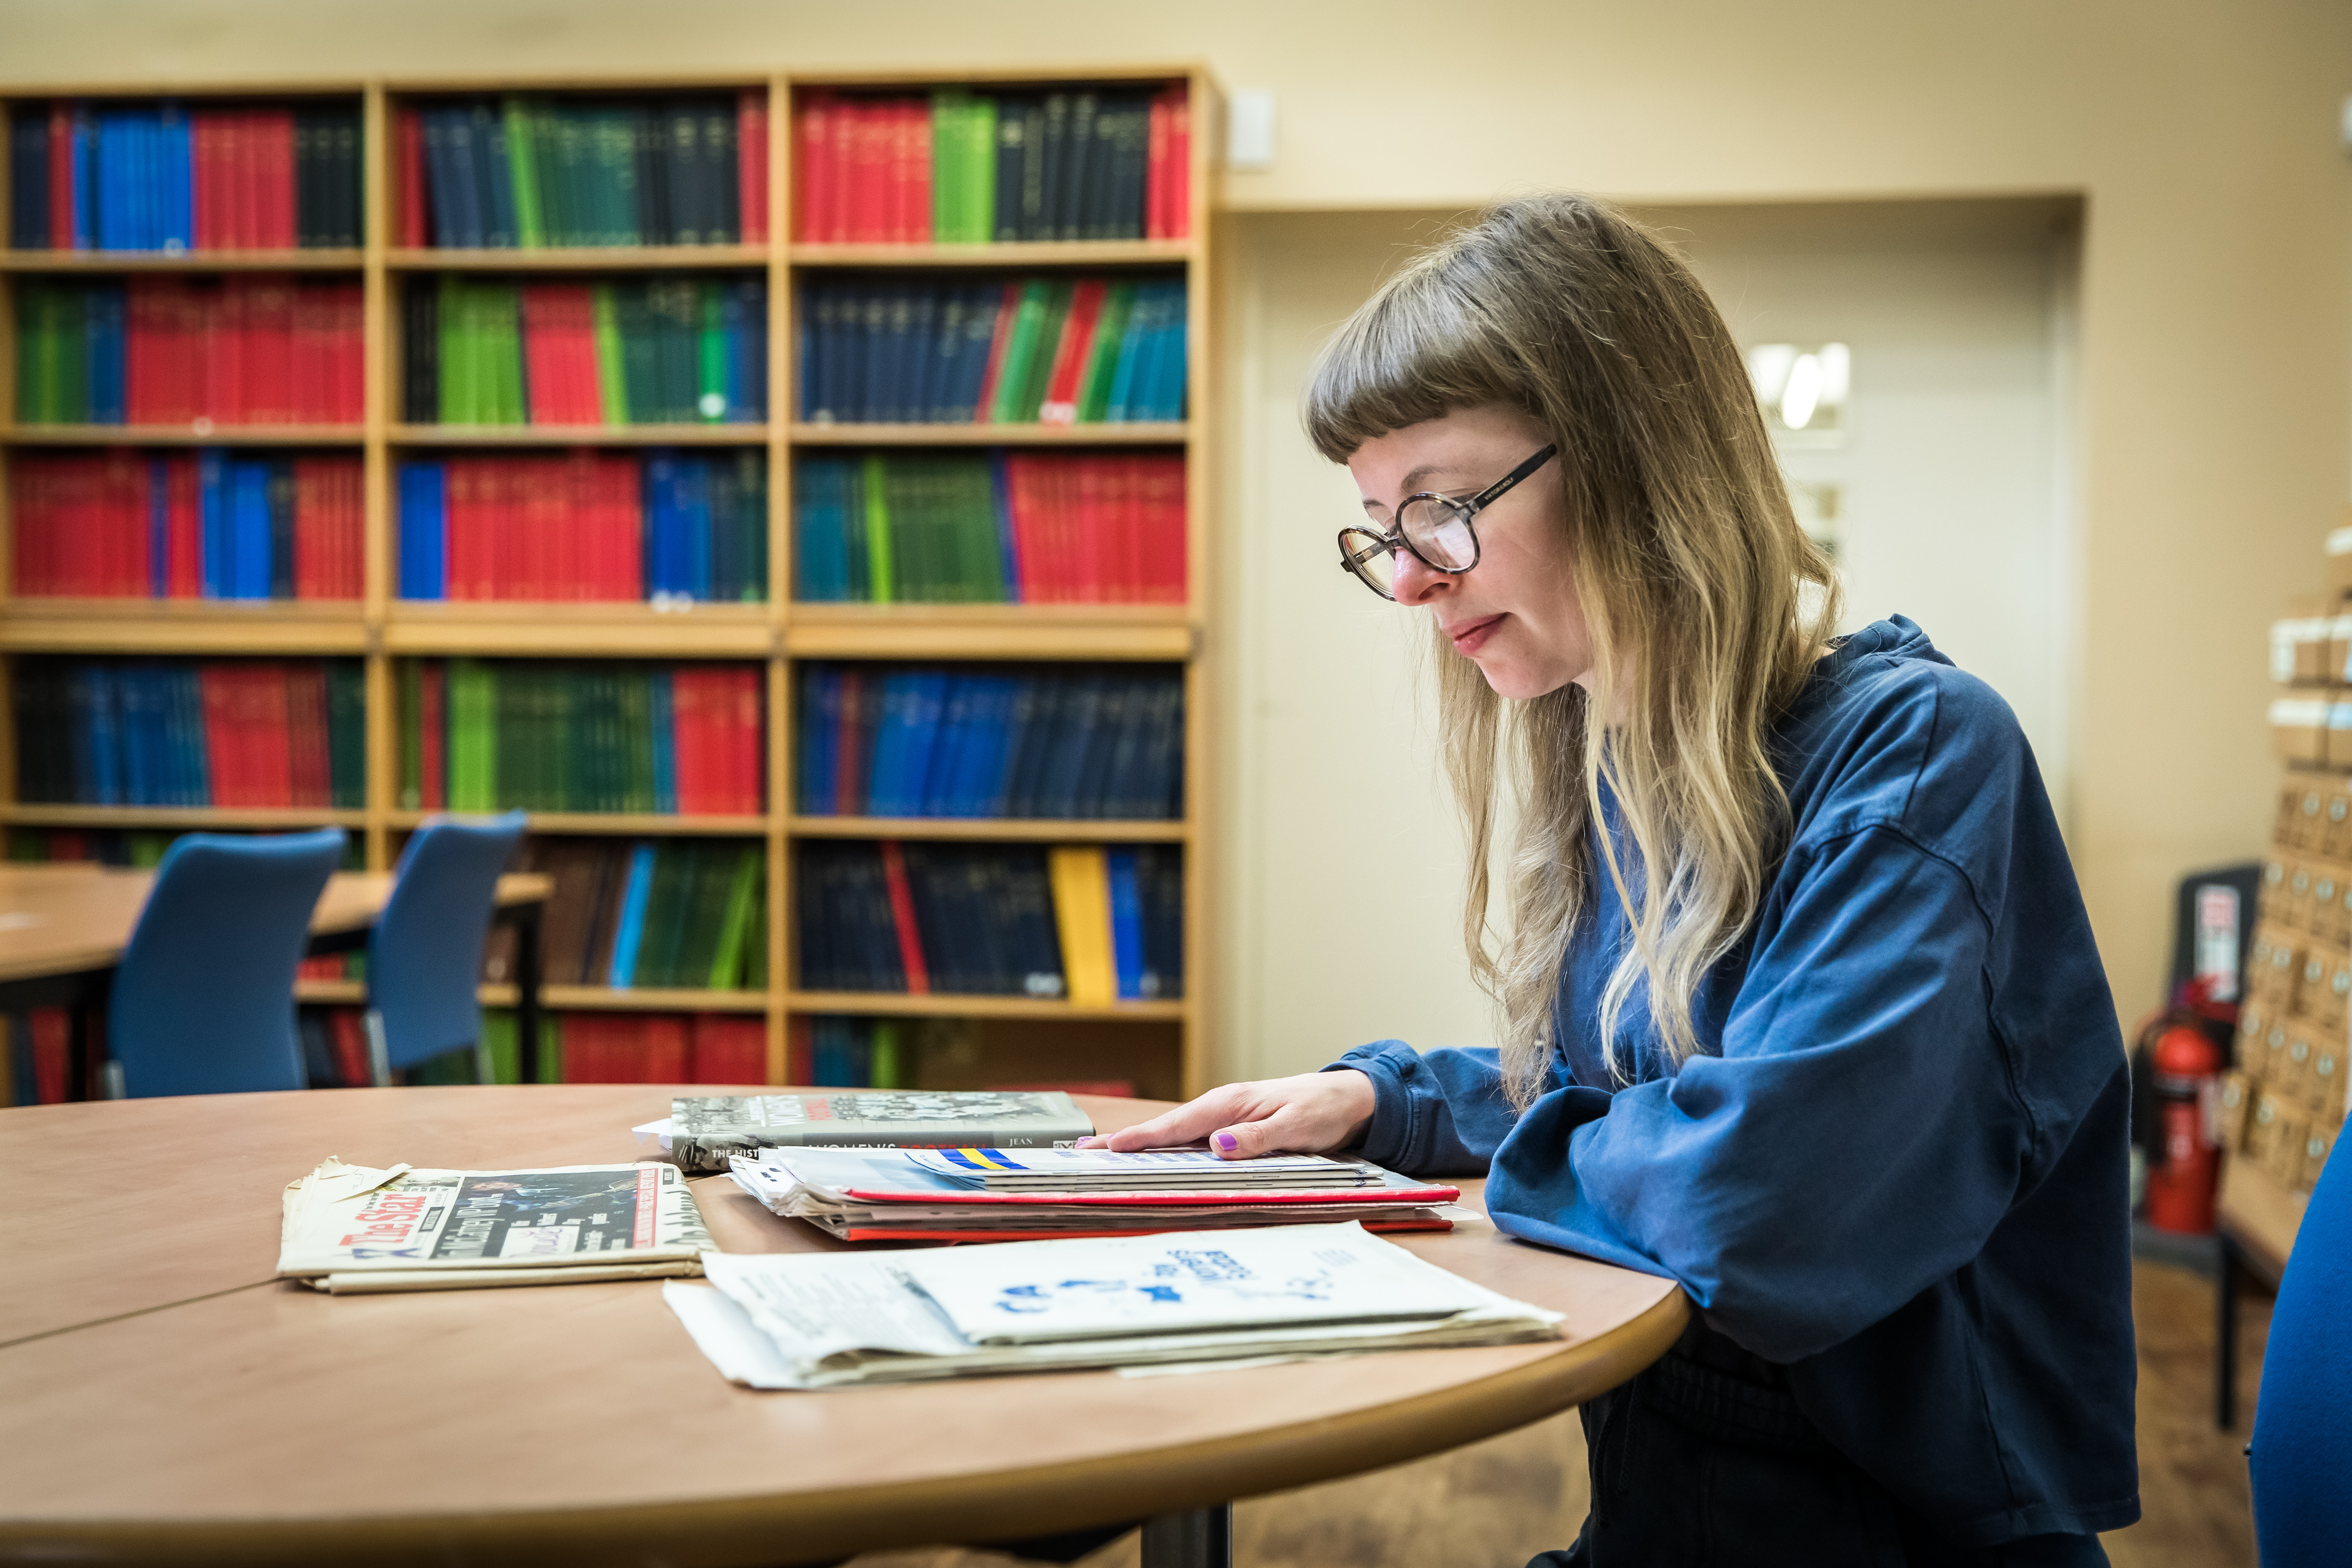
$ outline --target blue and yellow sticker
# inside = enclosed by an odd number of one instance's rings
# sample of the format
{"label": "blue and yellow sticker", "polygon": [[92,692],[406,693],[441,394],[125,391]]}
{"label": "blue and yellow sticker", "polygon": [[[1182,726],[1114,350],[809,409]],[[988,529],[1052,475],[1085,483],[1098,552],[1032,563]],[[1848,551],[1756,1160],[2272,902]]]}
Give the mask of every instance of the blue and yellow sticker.
{"label": "blue and yellow sticker", "polygon": [[1000,1151],[976,1148],[945,1149],[940,1152],[949,1160],[976,1171],[1021,1171],[1028,1168],[1009,1158]]}

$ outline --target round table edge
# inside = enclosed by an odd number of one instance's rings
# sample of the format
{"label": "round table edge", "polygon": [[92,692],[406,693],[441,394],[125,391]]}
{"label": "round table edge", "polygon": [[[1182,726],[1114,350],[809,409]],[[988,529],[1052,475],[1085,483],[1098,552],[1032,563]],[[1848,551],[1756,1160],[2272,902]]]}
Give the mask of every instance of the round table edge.
{"label": "round table edge", "polygon": [[645,1563],[646,1553],[712,1564],[824,1563],[867,1551],[931,1544],[981,1544],[1147,1518],[1370,1471],[1513,1430],[1576,1405],[1626,1381],[1664,1354],[1689,1321],[1688,1298],[1677,1288],[1626,1322],[1563,1351],[1476,1381],[1338,1415],[1160,1448],[1130,1450],[1098,1458],[828,1490],[712,1498],[592,1509],[545,1508],[495,1514],[409,1515],[289,1520],[0,1522],[0,1561],[55,1560],[62,1548],[77,1561],[175,1563]]}

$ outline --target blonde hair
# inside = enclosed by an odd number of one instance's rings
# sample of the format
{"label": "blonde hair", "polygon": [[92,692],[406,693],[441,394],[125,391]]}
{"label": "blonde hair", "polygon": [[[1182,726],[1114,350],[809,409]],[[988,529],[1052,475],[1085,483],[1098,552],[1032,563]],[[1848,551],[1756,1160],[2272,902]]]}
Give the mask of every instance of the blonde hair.
{"label": "blonde hair", "polygon": [[[1653,233],[1600,201],[1560,193],[1500,205],[1404,267],[1345,323],[1319,358],[1305,404],[1308,435],[1323,456],[1342,462],[1368,439],[1461,409],[1502,404],[1531,416],[1558,446],[1574,590],[1595,647],[1592,691],[1622,695],[1597,721],[1581,685],[1507,705],[1467,659],[1441,656],[1439,713],[1444,762],[1470,841],[1465,935],[1474,970],[1499,1011],[1506,1091],[1522,1110],[1541,1091],[1563,957],[1602,871],[1617,888],[1631,941],[1594,1005],[1612,1072],[1632,1078],[1613,1042],[1636,985],[1645,986],[1657,1044],[1675,1064],[1697,1050],[1691,999],[1707,972],[1740,942],[1789,834],[1789,806],[1768,748],[1770,726],[1801,685],[1837,621],[1838,590],[1830,563],[1797,525],[1741,357],[1721,317],[1688,268]],[[1520,820],[1504,875],[1509,929],[1496,939],[1488,920],[1500,763],[1519,795]],[[1627,843],[1591,832],[1606,783]]]}

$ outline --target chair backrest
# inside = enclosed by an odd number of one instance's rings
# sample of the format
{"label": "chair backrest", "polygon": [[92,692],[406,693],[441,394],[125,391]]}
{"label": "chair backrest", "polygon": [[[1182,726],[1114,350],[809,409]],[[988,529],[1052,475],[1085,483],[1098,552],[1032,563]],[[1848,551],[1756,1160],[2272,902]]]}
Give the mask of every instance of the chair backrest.
{"label": "chair backrest", "polygon": [[2352,1156],[2331,1156],[2306,1208],[2282,1279],[2268,1333],[2250,1453],[2256,1531],[2262,1562],[2268,1568],[2342,1561],[2352,1533],[2352,1489],[2345,1483],[2344,1460],[2352,1451],[2352,1346],[2344,1334],[2346,1315],[2352,1307]]}
{"label": "chair backrest", "polygon": [[121,1069],[122,1092],[134,1097],[302,1089],[306,1081],[296,1027],[293,990],[314,908],[344,852],[345,834],[338,827],[263,837],[190,833],[167,849],[112,984],[107,1020],[110,1052]]}
{"label": "chair backrest", "polygon": [[452,1049],[478,1043],[481,1024],[478,987],[498,879],[523,832],[526,816],[520,811],[488,819],[430,818],[410,839],[401,859],[394,889],[372,934],[367,968],[370,1005],[378,1014],[386,1065],[394,1069],[409,1068]]}

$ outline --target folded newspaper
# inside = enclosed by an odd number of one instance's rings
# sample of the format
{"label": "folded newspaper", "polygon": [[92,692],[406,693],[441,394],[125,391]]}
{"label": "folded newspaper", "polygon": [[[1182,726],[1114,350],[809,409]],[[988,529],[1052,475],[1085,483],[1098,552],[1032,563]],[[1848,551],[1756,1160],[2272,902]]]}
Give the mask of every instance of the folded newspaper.
{"label": "folded newspaper", "polygon": [[[845,1241],[1023,1241],[1055,1237],[1359,1221],[1373,1230],[1446,1230],[1452,1223],[1441,1208],[1460,1197],[1456,1186],[1421,1183],[1363,1162],[1322,1159],[1220,1161],[1203,1152],[793,1149],[734,1158],[729,1174],[746,1193],[779,1215],[802,1219]],[[986,1170],[1015,1166],[1062,1173],[1055,1184],[989,1191]],[[1158,1178],[1171,1170],[1217,1179],[1216,1186],[1161,1185]],[[1308,1187],[1289,1184],[1301,1169],[1325,1171],[1329,1178]]]}
{"label": "folded newspaper", "polygon": [[333,1156],[285,1190],[278,1274],[335,1294],[562,1283],[696,1274],[711,1242],[683,1173],[667,1164],[589,1165],[481,1172],[352,1165]]}
{"label": "folded newspaper", "polygon": [[709,1287],[666,1284],[664,1297],[705,1354],[730,1381],[755,1388],[811,1389],[995,1373],[1524,1342],[1556,1338],[1560,1314],[1500,1296],[1368,1234],[1355,1224],[1238,1232],[1181,1232],[1101,1240],[1055,1240],[986,1247],[875,1253],[711,1255],[704,1260]]}
{"label": "folded newspaper", "polygon": [[945,1147],[1051,1148],[1092,1134],[1094,1125],[1066,1092],[1050,1091],[870,1090],[675,1099],[670,1118],[636,1130],[658,1141],[665,1153],[689,1173],[723,1173],[730,1156],[780,1147]]}

